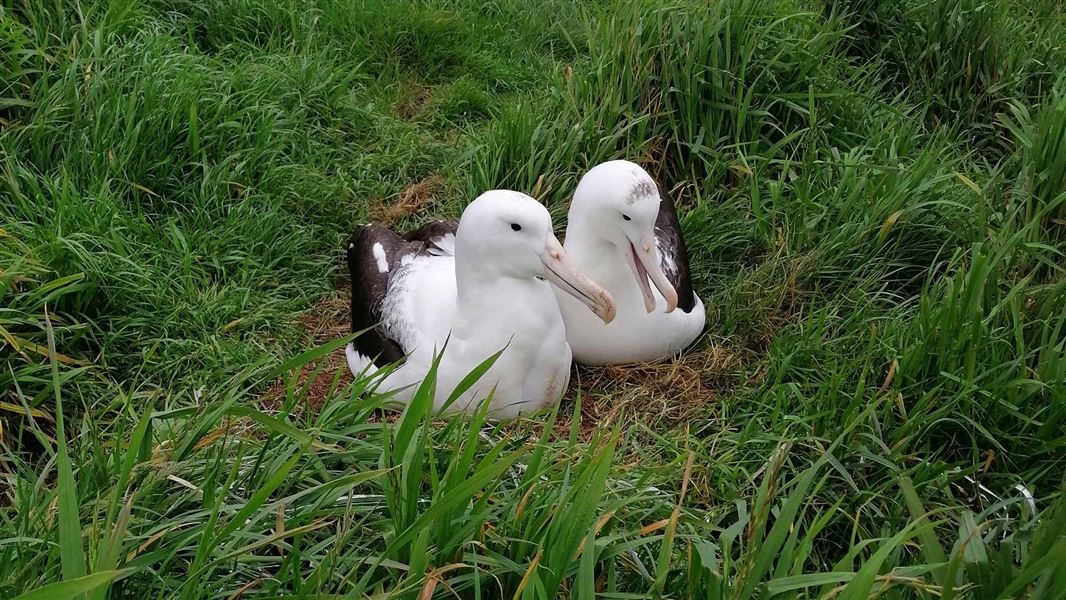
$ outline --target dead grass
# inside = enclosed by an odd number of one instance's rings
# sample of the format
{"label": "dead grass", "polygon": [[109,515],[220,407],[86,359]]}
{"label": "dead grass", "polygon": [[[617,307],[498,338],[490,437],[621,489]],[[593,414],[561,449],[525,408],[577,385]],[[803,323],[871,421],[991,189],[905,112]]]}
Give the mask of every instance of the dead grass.
{"label": "dead grass", "polygon": [[[625,430],[639,423],[651,431],[662,432],[699,417],[703,419],[713,411],[720,393],[733,387],[742,364],[740,356],[724,345],[712,344],[691,350],[676,360],[625,366],[578,367],[563,398],[564,408],[559,415],[573,415],[572,405],[580,393],[582,413],[579,434],[583,442],[591,439],[597,429],[619,425]],[[560,416],[555,427],[558,435],[567,435],[572,425],[571,419]]]}
{"label": "dead grass", "polygon": [[370,219],[388,226],[415,215],[435,203],[448,184],[445,179],[437,175],[432,175],[407,187],[392,202],[381,200],[372,202],[369,209]]}
{"label": "dead grass", "polygon": [[350,331],[351,321],[350,296],[350,289],[346,286],[338,290],[336,295],[322,299],[311,308],[299,317],[299,322],[305,331],[309,334],[316,345],[322,344],[346,335]]}

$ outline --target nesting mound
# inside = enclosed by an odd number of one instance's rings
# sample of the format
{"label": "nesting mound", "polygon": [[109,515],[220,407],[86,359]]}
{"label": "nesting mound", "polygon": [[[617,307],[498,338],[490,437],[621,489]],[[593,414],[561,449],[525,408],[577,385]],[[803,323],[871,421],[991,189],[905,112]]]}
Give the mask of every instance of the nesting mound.
{"label": "nesting mound", "polygon": [[[575,402],[581,397],[581,420],[578,430],[582,440],[589,440],[598,429],[620,426],[624,429],[639,424],[654,432],[662,432],[714,411],[720,393],[733,387],[743,364],[740,354],[728,346],[714,341],[705,341],[676,360],[625,366],[578,367],[572,376],[554,427],[558,436],[567,436],[571,428]],[[304,366],[296,376],[296,389],[308,388],[301,401],[306,410],[317,412],[335,391],[332,384],[337,371],[341,371],[340,385],[351,382],[343,350],[338,350]],[[343,287],[336,295],[323,299],[301,316],[299,322],[314,345],[321,345],[347,334],[349,330],[349,288]],[[286,391],[285,380],[281,377],[260,398],[265,407],[276,407],[284,399]],[[542,420],[518,420],[506,429],[539,431]]]}
{"label": "nesting mound", "polygon": [[625,431],[638,424],[653,433],[675,429],[679,425],[714,411],[720,393],[734,385],[741,362],[737,354],[724,345],[710,343],[693,349],[675,360],[624,366],[578,367],[562,400],[563,405],[554,427],[558,436],[568,435],[573,423],[574,406],[580,395],[581,413],[578,434],[582,441],[588,441],[597,431],[618,426]]}

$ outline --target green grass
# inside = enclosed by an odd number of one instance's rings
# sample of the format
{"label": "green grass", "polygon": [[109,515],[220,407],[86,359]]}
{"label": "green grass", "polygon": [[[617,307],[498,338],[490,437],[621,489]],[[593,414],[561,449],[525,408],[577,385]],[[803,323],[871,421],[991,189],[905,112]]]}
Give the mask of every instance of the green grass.
{"label": "green grass", "polygon": [[[0,16],[0,598],[634,598],[1061,598],[1066,592],[1066,211],[1066,15],[1060,2],[816,0],[611,2],[358,1],[4,0]],[[481,190],[505,186],[538,195],[561,223],[575,182],[590,165],[621,156],[640,161],[679,199],[697,289],[708,306],[708,332],[686,363],[714,394],[694,408],[649,386],[605,392],[590,385],[551,414],[503,426],[478,415],[442,420],[429,415],[432,377],[397,422],[381,423],[382,399],[334,373],[321,410],[307,410],[314,389],[296,374],[345,342],[313,346],[297,320],[343,280],[339,246],[352,228],[420,182],[433,194],[403,225],[455,214]],[[685,420],[649,419],[643,405],[666,402]],[[281,399],[263,403],[259,394],[280,380]]]}

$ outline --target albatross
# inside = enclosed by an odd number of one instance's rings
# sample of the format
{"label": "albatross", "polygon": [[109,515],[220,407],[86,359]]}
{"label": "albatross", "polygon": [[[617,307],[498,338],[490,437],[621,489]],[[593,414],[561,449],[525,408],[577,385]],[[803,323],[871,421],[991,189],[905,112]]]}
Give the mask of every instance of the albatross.
{"label": "albatross", "polygon": [[377,391],[394,393],[393,398],[408,403],[440,353],[434,406],[438,411],[460,382],[483,361],[503,350],[491,368],[451,406],[458,410],[471,410],[494,389],[488,413],[497,418],[510,418],[555,404],[569,382],[572,355],[553,288],[573,298],[597,319],[609,323],[616,312],[610,294],[579,271],[554,234],[549,212],[532,197],[506,189],[483,193],[464,210],[458,225],[436,220],[402,237],[382,225],[368,224],[358,229],[348,242],[347,259],[352,281],[352,332],[367,330],[346,347],[348,366],[357,377],[402,360],[401,364],[379,381]]}
{"label": "albatross", "polygon": [[705,323],[704,305],[692,289],[687,252],[673,202],[642,167],[628,161],[618,160],[599,164],[586,173],[577,186],[569,210],[563,247],[579,268],[608,291],[616,301],[617,317],[610,323],[593,320],[569,296],[557,294],[574,360],[580,364],[595,365],[648,362],[670,357],[685,349],[701,334]]}

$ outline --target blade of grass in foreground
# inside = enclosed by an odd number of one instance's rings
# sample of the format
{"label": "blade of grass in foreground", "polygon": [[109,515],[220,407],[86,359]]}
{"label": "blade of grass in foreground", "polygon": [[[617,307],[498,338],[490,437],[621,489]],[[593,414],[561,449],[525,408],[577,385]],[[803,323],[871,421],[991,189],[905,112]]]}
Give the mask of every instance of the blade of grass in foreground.
{"label": "blade of grass in foreground", "polygon": [[423,513],[404,531],[395,538],[392,543],[401,546],[409,542],[423,529],[435,520],[440,514],[448,511],[458,503],[468,501],[477,491],[486,487],[489,483],[494,481],[515,462],[525,454],[524,450],[517,450],[511,454],[504,457],[498,462],[472,474],[470,478],[454,489],[451,496],[440,500]]}
{"label": "blade of grass in foreground", "polygon": [[770,597],[780,594],[818,586],[822,586],[835,583],[846,583],[856,576],[856,572],[838,572],[816,573],[784,577],[766,583],[766,592]]}
{"label": "blade of grass in foreground", "polygon": [[344,336],[308,350],[286,361],[271,371],[265,380],[271,380],[281,376],[292,370],[297,369],[303,366],[344,347],[366,330]]}
{"label": "blade of grass in foreground", "polygon": [[[942,548],[934,530],[930,528],[921,528],[918,534],[921,544],[923,553],[927,561],[932,564],[942,564],[946,566],[936,570],[934,574],[939,585],[944,586],[948,559]],[[926,512],[909,477],[900,477],[899,485],[912,519],[919,525],[927,524]]]}
{"label": "blade of grass in foreground", "polygon": [[[802,504],[807,498],[807,492],[826,461],[822,459],[796,477],[795,487],[781,506],[770,530],[763,539],[757,553],[752,556],[753,561],[745,577],[743,591],[739,597],[749,598],[754,596],[756,587],[770,570],[778,556],[778,552],[794,526],[794,520]],[[765,507],[771,506],[772,494],[767,487],[760,490],[760,494],[765,497],[761,504]]]}
{"label": "blade of grass in foreground", "polygon": [[[882,542],[881,547],[869,558],[850,582],[845,587],[839,598],[843,600],[862,600],[870,597],[883,564],[890,555],[901,547],[917,534],[920,535],[922,529],[931,529],[933,525],[928,522],[915,520],[891,538]],[[882,588],[879,592],[883,592],[886,588]]]}
{"label": "blade of grass in foreground", "polygon": [[63,409],[55,347],[54,333],[49,315],[46,308],[45,318],[48,348],[56,406],[55,410],[56,424],[58,482],[57,487],[58,520],[60,554],[63,577],[66,581],[83,577],[86,571],[84,550],[82,546],[80,520],[76,489],[72,468],[66,444]]}
{"label": "blade of grass in foreground", "polygon": [[[126,502],[122,503],[122,496],[126,491],[130,475],[135,464],[142,462],[151,452],[151,400],[143,411],[137,425],[131,435],[117,477],[114,493],[105,522],[110,524],[111,534],[100,539],[93,571],[98,572],[110,571],[117,568],[131,516],[134,492],[130,492]],[[106,585],[99,588],[89,597],[99,600],[106,598],[110,586]]]}
{"label": "blade of grass in foreground", "polygon": [[226,413],[232,416],[249,418],[270,431],[289,437],[299,444],[321,450],[333,451],[337,449],[316,440],[309,434],[290,424],[248,406],[235,405],[228,408]]}
{"label": "blade of grass in foreground", "polygon": [[1066,564],[1066,537],[1054,545],[1047,554],[1041,555],[1035,560],[1028,564],[1000,594],[996,600],[1013,597],[1020,592],[1038,578],[1053,572],[1049,570],[1058,565]]}
{"label": "blade of grass in foreground", "polygon": [[81,596],[111,582],[126,576],[135,571],[135,569],[123,569],[121,570],[104,571],[76,578],[54,583],[25,593],[12,600],[67,600]]}
{"label": "blade of grass in foreground", "polygon": [[670,563],[678,521],[680,517],[682,507],[684,503],[690,480],[695,456],[694,452],[690,450],[686,462],[677,504],[672,512],[667,526],[656,567],[655,592],[657,596],[663,596],[667,577],[669,571]]}

